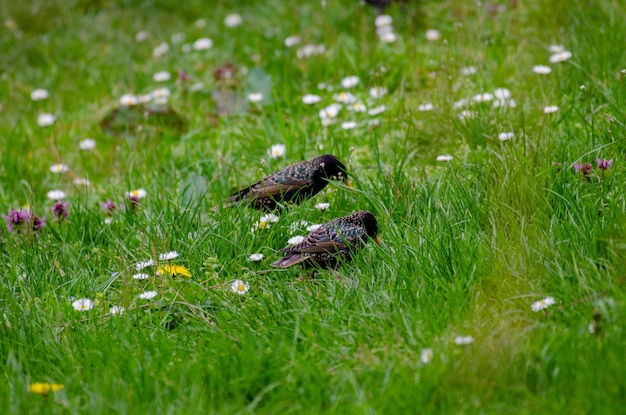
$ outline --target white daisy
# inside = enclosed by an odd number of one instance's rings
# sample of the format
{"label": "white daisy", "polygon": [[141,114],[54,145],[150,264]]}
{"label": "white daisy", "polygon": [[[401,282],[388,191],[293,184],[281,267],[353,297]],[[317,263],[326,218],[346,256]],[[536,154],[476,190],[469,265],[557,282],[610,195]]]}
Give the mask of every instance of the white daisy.
{"label": "white daisy", "polygon": [[231,290],[235,293],[242,295],[246,294],[249,290],[249,284],[241,280],[235,280],[231,285]]}
{"label": "white daisy", "polygon": [[550,51],[548,52],[554,53],[552,54],[559,53],[565,51],[565,50],[564,46],[560,45],[552,44],[554,45],[550,45],[548,49]]}
{"label": "white daisy", "polygon": [[453,158],[453,156],[451,155],[445,154],[447,155],[440,155],[436,157],[436,161],[447,162],[451,161]]}
{"label": "white daisy", "polygon": [[49,169],[52,173],[60,174],[61,173],[67,172],[69,169],[70,168],[66,165],[61,163],[59,163],[51,166]]}
{"label": "white daisy", "polygon": [[477,68],[474,66],[470,66],[466,67],[462,67],[460,71],[461,75],[466,76],[470,76],[476,73],[477,72]]}
{"label": "white daisy", "polygon": [[290,36],[286,38],[285,37],[284,43],[286,47],[292,47],[300,43],[301,39],[299,36]]}
{"label": "white daisy", "polygon": [[330,203],[317,203],[315,206],[315,208],[321,211],[325,211],[326,210],[330,207]]}
{"label": "white daisy", "polygon": [[499,133],[498,138],[501,141],[506,141],[511,139],[514,138],[514,133],[512,132],[501,132],[503,133]]}
{"label": "white daisy", "polygon": [[275,159],[277,158],[284,157],[286,153],[286,146],[287,145],[278,143],[279,144],[273,144],[268,151],[268,153],[270,157]]}
{"label": "white daisy", "polygon": [[353,129],[357,127],[357,123],[354,121],[347,121],[341,123],[341,128],[345,130]]}
{"label": "white daisy", "polygon": [[452,108],[454,109],[458,109],[463,107],[467,105],[468,103],[468,99],[464,98],[461,99],[453,103]]}
{"label": "white daisy", "polygon": [[365,105],[360,101],[357,101],[347,106],[347,109],[351,111],[358,112],[365,112],[367,109]]}
{"label": "white daisy", "polygon": [[454,338],[454,343],[458,345],[468,345],[474,342],[474,338],[471,336],[458,336]]}
{"label": "white daisy", "polygon": [[552,105],[554,106],[548,106],[544,107],[543,112],[546,114],[553,113],[559,110],[558,106]]}
{"label": "white daisy", "polygon": [[334,118],[338,115],[339,111],[342,107],[341,105],[337,104],[332,104],[327,107],[322,109],[319,113],[319,117],[322,119],[329,119]]}
{"label": "white daisy", "polygon": [[321,45],[310,44],[306,45],[298,50],[296,54],[298,58],[302,58],[307,57],[314,55],[323,54],[325,51],[325,46],[320,44]]}
{"label": "white daisy", "polygon": [[56,120],[56,116],[53,115],[48,113],[43,113],[38,116],[37,121],[38,125],[42,127],[44,127],[52,125]]}
{"label": "white daisy", "polygon": [[468,110],[464,110],[459,114],[459,118],[463,120],[468,118],[472,118],[474,114],[470,111]]}
{"label": "white daisy", "polygon": [[150,278],[150,276],[148,274],[144,273],[137,273],[133,275],[132,274],[132,279],[139,280],[145,280]]}
{"label": "white daisy", "polygon": [[52,200],[60,200],[66,198],[66,194],[64,191],[60,190],[52,190],[47,193],[47,197]]}
{"label": "white daisy", "polygon": [[156,82],[165,82],[171,79],[171,75],[170,72],[166,71],[158,71],[160,72],[156,72],[153,76],[153,80]]}
{"label": "white daisy", "polygon": [[83,299],[79,299],[72,302],[72,306],[75,310],[80,311],[87,311],[93,309],[95,305],[94,301],[88,298],[81,298]]}
{"label": "white daisy", "polygon": [[307,94],[303,96],[302,100],[304,104],[311,105],[317,103],[321,101],[321,97],[317,95],[311,94]]}
{"label": "white daisy", "polygon": [[109,311],[109,314],[114,315],[120,315],[125,313],[125,308],[121,306],[115,305],[116,306],[112,306]]}
{"label": "white daisy", "polygon": [[96,145],[96,141],[95,140],[90,138],[86,138],[86,139],[80,141],[79,144],[79,149],[85,151],[89,151],[95,149]]}
{"label": "white daisy", "polygon": [[371,108],[368,112],[369,115],[373,116],[378,115],[387,110],[385,105],[382,105],[374,108]]}
{"label": "white daisy", "polygon": [[511,98],[511,91],[506,88],[496,88],[493,94],[496,99],[501,100],[507,100]]}
{"label": "white daisy", "polygon": [[146,197],[147,195],[147,191],[142,188],[138,188],[140,189],[135,189],[125,193],[125,197],[129,199],[142,199]]}
{"label": "white daisy", "polygon": [[387,94],[387,88],[380,86],[374,86],[376,87],[372,87],[369,91],[370,97],[375,98],[379,98]]}
{"label": "white daisy", "polygon": [[169,44],[165,42],[164,42],[160,44],[153,50],[153,57],[160,57],[164,55],[169,52]]}
{"label": "white daisy", "polygon": [[352,93],[343,91],[333,95],[333,99],[336,101],[340,103],[352,103],[356,102],[357,98]]}
{"label": "white daisy", "polygon": [[153,298],[158,295],[157,291],[146,291],[142,293],[138,296],[141,299],[149,300]]}
{"label": "white daisy", "polygon": [[133,94],[124,94],[119,100],[120,104],[123,106],[130,106],[137,105],[139,102],[138,97]]}
{"label": "white daisy", "polygon": [[439,31],[435,29],[430,29],[425,32],[425,36],[428,41],[436,41],[440,39],[441,35]]}
{"label": "white daisy", "polygon": [[200,38],[195,41],[192,46],[193,49],[198,51],[211,49],[213,45],[213,41],[209,38]]}
{"label": "white daisy", "polygon": [[257,262],[261,261],[264,257],[265,256],[261,253],[254,253],[256,254],[252,254],[249,256],[249,260],[253,262]]}
{"label": "white daisy", "polygon": [[170,251],[165,253],[159,254],[158,259],[161,261],[167,261],[179,257],[179,253],[175,251]]}
{"label": "white daisy", "polygon": [[253,93],[249,93],[247,97],[250,102],[257,103],[263,100],[263,94],[260,92],[257,92]]}
{"label": "white daisy", "polygon": [[88,186],[90,185],[90,181],[86,178],[83,178],[77,177],[73,179],[73,184],[77,186]]}
{"label": "white daisy", "polygon": [[396,34],[392,32],[388,32],[379,37],[380,40],[384,43],[392,43],[396,42],[397,38],[397,36]]}
{"label": "white daisy", "polygon": [[154,265],[154,261],[151,259],[149,259],[149,260],[136,263],[135,266],[136,270],[139,271],[143,269]]}
{"label": "white daisy", "polygon": [[145,42],[149,37],[149,33],[146,31],[139,31],[141,32],[137,32],[135,36],[135,41],[139,43]]}
{"label": "white daisy", "polygon": [[433,104],[429,103],[425,103],[418,106],[418,111],[424,112],[428,111],[432,111],[434,108]]}
{"label": "white daisy", "polygon": [[532,70],[534,73],[543,75],[551,73],[552,70],[551,67],[544,65],[536,65],[534,66],[533,66]]}
{"label": "white daisy", "polygon": [[347,89],[355,86],[359,84],[360,80],[358,76],[349,76],[342,79],[341,82],[342,87]]}
{"label": "white daisy", "polygon": [[537,312],[541,310],[543,310],[555,304],[555,299],[552,297],[547,297],[543,299],[535,302],[531,305],[531,309],[533,312]]}
{"label": "white daisy", "polygon": [[36,89],[31,92],[30,96],[33,101],[37,101],[46,99],[49,97],[49,93],[47,90],[43,89]]}
{"label": "white daisy", "polygon": [[558,63],[563,62],[570,59],[572,57],[572,53],[568,51],[562,51],[551,55],[549,59],[550,63]]}
{"label": "white daisy", "polygon": [[390,33],[394,33],[394,30],[392,26],[381,26],[376,29],[376,34],[377,34],[379,38],[381,38],[387,34]]}
{"label": "white daisy", "polygon": [[311,224],[307,226],[306,229],[308,232],[312,232],[318,229],[323,225],[320,224]]}
{"label": "white daisy", "polygon": [[239,26],[242,22],[242,18],[239,14],[235,13],[230,13],[232,14],[229,14],[225,17],[224,22],[225,26],[232,28]]}
{"label": "white daisy", "polygon": [[487,102],[493,100],[494,97],[493,94],[489,93],[483,93],[475,95],[472,99],[476,102]]}
{"label": "white daisy", "polygon": [[420,360],[422,364],[426,364],[430,362],[434,356],[433,350],[430,348],[426,348],[421,351],[420,358]]}
{"label": "white daisy", "polygon": [[287,243],[290,245],[295,245],[300,243],[305,240],[305,237],[300,235],[296,235],[298,236],[294,236],[288,239]]}
{"label": "white daisy", "polygon": [[508,107],[510,108],[514,108],[518,105],[514,99],[500,99],[498,100],[494,100],[492,107],[497,108],[504,108]]}
{"label": "white daisy", "polygon": [[381,27],[388,26],[392,25],[393,20],[391,16],[383,14],[378,16],[377,16],[375,20],[375,26],[377,27]]}
{"label": "white daisy", "polygon": [[261,217],[258,222],[255,222],[252,229],[253,232],[260,229],[267,229],[271,228],[272,224],[278,222],[279,218],[277,215],[271,214],[266,214],[262,216]]}

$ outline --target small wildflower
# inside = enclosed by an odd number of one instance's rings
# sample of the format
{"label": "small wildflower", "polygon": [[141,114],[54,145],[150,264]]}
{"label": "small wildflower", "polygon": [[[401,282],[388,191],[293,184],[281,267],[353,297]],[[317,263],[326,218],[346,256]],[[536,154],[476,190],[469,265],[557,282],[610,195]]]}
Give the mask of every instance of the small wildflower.
{"label": "small wildflower", "polygon": [[265,256],[261,253],[256,253],[249,256],[249,260],[253,262],[257,262],[261,261],[264,257]]}
{"label": "small wildflower", "polygon": [[137,105],[139,102],[138,97],[133,94],[126,94],[121,97],[120,97],[119,101],[122,106],[128,106],[126,107]]}
{"label": "small wildflower", "polygon": [[15,229],[15,227],[20,227],[25,224],[30,222],[31,218],[30,210],[26,209],[15,211],[9,208],[8,215],[4,215],[4,217],[8,231],[12,233]]}
{"label": "small wildflower", "polygon": [[171,251],[161,254],[159,254],[158,259],[161,261],[166,261],[177,258],[179,257],[179,253],[175,251]]}
{"label": "small wildflower", "polygon": [[593,168],[591,164],[587,162],[580,165],[578,163],[574,163],[574,170],[581,173],[584,178],[589,179],[593,173]]}
{"label": "small wildflower", "polygon": [[236,13],[232,13],[230,14],[229,14],[225,17],[224,22],[225,26],[232,28],[239,26],[242,22],[243,21],[242,16]]}
{"label": "small wildflower", "polygon": [[286,153],[286,146],[287,145],[278,143],[279,144],[273,144],[268,151],[268,155],[272,158],[275,159],[277,158],[284,157]]}
{"label": "small wildflower", "polygon": [[285,37],[284,43],[286,47],[292,47],[300,43],[301,39],[299,36],[290,36],[286,38]]}
{"label": "small wildflower", "polygon": [[550,63],[557,63],[564,62],[568,60],[572,57],[572,53],[564,50],[564,51],[559,52],[552,55],[551,55],[549,59]]}
{"label": "small wildflower", "polygon": [[44,127],[52,125],[56,121],[56,117],[54,115],[47,113],[43,113],[38,116],[37,121],[37,122],[40,127]]}
{"label": "small wildflower", "polygon": [[451,155],[440,155],[436,157],[436,161],[447,162],[451,161],[453,158],[453,156]]}
{"label": "small wildflower", "polygon": [[357,76],[349,76],[342,79],[341,82],[342,87],[347,89],[356,86],[360,81],[359,77]]}
{"label": "small wildflower", "polygon": [[321,211],[325,211],[326,210],[330,207],[330,203],[317,203],[315,206],[315,208]]}
{"label": "small wildflower", "polygon": [[548,106],[544,107],[543,111],[546,115],[547,114],[553,113],[559,110],[558,106],[554,106]]}
{"label": "small wildflower", "polygon": [[515,100],[513,99],[498,99],[493,102],[492,106],[495,108],[505,108],[507,107],[512,108],[516,108],[517,104]]}
{"label": "small wildflower", "polygon": [[552,71],[551,67],[544,65],[535,65],[534,67],[533,65],[532,71],[537,74],[544,75],[550,74]]}
{"label": "small wildflower", "polygon": [[381,27],[388,26],[392,25],[393,20],[391,16],[382,14],[382,15],[377,16],[375,20],[375,26],[377,27]]}
{"label": "small wildflower", "polygon": [[311,224],[307,226],[306,229],[308,232],[312,232],[318,229],[323,225],[320,224]]}
{"label": "small wildflower", "polygon": [[364,112],[368,109],[366,107],[361,101],[357,101],[347,106],[347,109],[354,112]]}
{"label": "small wildflower", "polygon": [[90,181],[86,178],[82,178],[78,177],[74,179],[73,180],[73,184],[77,186],[88,186],[90,185]]}
{"label": "small wildflower", "polygon": [[483,93],[475,95],[472,99],[476,102],[485,102],[492,101],[494,97],[493,94],[489,93]]}
{"label": "small wildflower", "polygon": [[115,305],[111,307],[109,311],[109,314],[114,315],[120,315],[125,313],[125,309],[123,306]]}
{"label": "small wildflower", "polygon": [[207,50],[212,48],[213,44],[213,41],[209,38],[202,38],[198,39],[193,43],[192,48],[197,51]]}
{"label": "small wildflower", "polygon": [[150,260],[139,262],[135,264],[135,267],[137,271],[139,271],[146,268],[154,265],[154,262],[151,258]]}
{"label": "small wildflower", "polygon": [[88,298],[81,298],[83,299],[79,299],[72,302],[72,307],[77,311],[87,311],[93,309],[95,305],[94,301]]}
{"label": "small wildflower", "polygon": [[380,98],[386,95],[388,91],[387,92],[387,88],[380,86],[375,86],[377,87],[372,87],[369,91],[370,97],[375,98]]}
{"label": "small wildflower", "polygon": [[384,105],[380,105],[380,106],[373,108],[367,111],[368,115],[375,116],[380,114],[385,111],[386,111],[386,106]]}
{"label": "small wildflower", "polygon": [[191,273],[187,267],[182,265],[167,264],[159,267],[159,274],[166,274],[171,276],[174,278],[179,277],[183,277],[187,278],[191,277]]}
{"label": "small wildflower", "polygon": [[149,33],[146,31],[139,31],[141,32],[137,32],[135,36],[135,41],[139,43],[145,42],[149,37]]}
{"label": "small wildflower", "polygon": [[131,278],[135,280],[145,280],[150,278],[150,276],[148,274],[144,273],[135,273],[137,274],[133,274]]}
{"label": "small wildflower", "polygon": [[501,141],[506,141],[511,139],[514,137],[514,133],[512,132],[501,132],[503,133],[499,133],[498,138]]}
{"label": "small wildflower", "polygon": [[231,285],[231,290],[235,293],[242,295],[246,294],[249,290],[249,284],[241,280],[235,280]]}
{"label": "small wildflower", "polygon": [[321,101],[321,97],[317,95],[311,94],[307,94],[303,96],[302,100],[304,104],[311,105],[317,103]]}
{"label": "small wildflower", "polygon": [[428,41],[436,41],[440,39],[441,35],[439,31],[435,29],[430,29],[425,32],[425,36]]}
{"label": "small wildflower", "polygon": [[471,336],[458,336],[454,338],[454,343],[458,345],[468,345],[474,342],[474,338]]}
{"label": "small wildflower", "polygon": [[564,46],[560,45],[553,44],[549,46],[548,50],[552,53],[560,53],[564,51],[566,51],[565,50]]}
{"label": "small wildflower", "polygon": [[611,167],[614,160],[612,159],[608,160],[604,159],[597,159],[597,166],[599,170],[607,170]]}
{"label": "small wildflower", "polygon": [[48,396],[50,392],[55,393],[60,390],[64,389],[64,385],[60,384],[36,382],[29,385],[29,392],[37,394],[44,396]]}
{"label": "small wildflower", "polygon": [[131,207],[134,209],[139,204],[139,200],[144,198],[147,196],[147,192],[144,189],[140,188],[141,189],[136,189],[125,193],[125,197],[129,199],[131,203]]}
{"label": "small wildflower", "polygon": [[422,364],[426,364],[430,362],[434,356],[433,350],[430,348],[426,348],[421,351],[420,358],[420,360]]}
{"label": "small wildflower", "polygon": [[160,57],[168,53],[170,48],[168,43],[164,42],[160,44],[153,50],[153,57]]}
{"label": "small wildflower", "polygon": [[296,235],[298,236],[294,236],[288,239],[287,243],[290,245],[295,245],[301,243],[303,240],[304,242],[305,237],[300,235]]}
{"label": "small wildflower", "polygon": [[428,111],[432,111],[434,108],[433,104],[429,103],[425,103],[418,106],[418,111],[424,112]]}
{"label": "small wildflower", "polygon": [[379,37],[382,42],[385,43],[395,43],[397,39],[397,35],[393,32],[388,32],[386,33],[385,33]]}
{"label": "small wildflower", "polygon": [[321,44],[319,45],[309,44],[299,49],[296,53],[298,58],[302,58],[307,57],[314,55],[323,54],[325,51],[325,46]]}
{"label": "small wildflower", "polygon": [[69,213],[68,211],[69,201],[63,202],[62,200],[58,200],[51,208],[52,213],[56,216],[59,222],[61,222],[69,217]]}
{"label": "small wildflower", "polygon": [[69,168],[67,165],[60,163],[59,164],[55,164],[50,167],[49,170],[53,173],[59,174],[62,173],[66,172],[70,169]]}
{"label": "small wildflower", "polygon": [[333,99],[338,102],[341,103],[347,104],[356,102],[357,100],[356,96],[348,92],[343,91],[333,95]]}
{"label": "small wildflower", "polygon": [[254,93],[249,93],[247,97],[250,102],[257,103],[262,101],[264,97],[262,93],[260,92],[256,92]]}
{"label": "small wildflower", "polygon": [[111,215],[111,214],[115,213],[116,209],[117,208],[115,203],[110,200],[112,199],[107,199],[106,202],[101,202],[100,204],[103,209],[107,212],[107,215]]}
{"label": "small wildflower", "polygon": [[66,198],[66,194],[64,191],[60,190],[52,190],[48,192],[47,193],[47,198],[53,200],[60,200]]}
{"label": "small wildflower", "polygon": [[277,222],[280,218],[276,215],[272,214],[268,214],[261,216],[261,217],[258,222],[255,223],[253,227],[253,231],[259,229],[267,229],[271,228],[272,224],[273,223]]}
{"label": "small wildflower", "polygon": [[339,112],[342,107],[340,104],[332,104],[327,107],[326,107],[319,111],[319,117],[322,119],[331,119],[337,117],[337,116]]}
{"label": "small wildflower", "polygon": [[469,76],[473,75],[477,73],[477,68],[474,66],[470,66],[466,67],[462,67],[460,71],[461,75],[465,76]]}
{"label": "small wildflower", "polygon": [[158,295],[157,291],[146,291],[137,296],[141,299],[150,300],[157,296]]}
{"label": "small wildflower", "polygon": [[166,71],[158,71],[160,72],[156,72],[153,76],[153,80],[156,82],[165,82],[171,79],[171,75],[170,72]]}
{"label": "small wildflower", "polygon": [[347,121],[341,123],[341,128],[345,130],[353,129],[357,127],[357,123],[354,121]]}
{"label": "small wildflower", "polygon": [[511,91],[506,88],[496,88],[493,94],[496,99],[501,100],[507,100],[511,98]]}
{"label": "small wildflower", "polygon": [[465,119],[472,118],[474,115],[474,113],[468,110],[464,110],[459,114],[459,118],[463,120]]}
{"label": "small wildflower", "polygon": [[80,141],[79,144],[79,149],[85,151],[89,151],[95,149],[96,145],[96,141],[95,140],[90,138],[86,138],[86,139]]}
{"label": "small wildflower", "polygon": [[33,101],[45,100],[49,97],[49,93],[47,90],[43,89],[36,89],[31,92],[30,96]]}
{"label": "small wildflower", "polygon": [[547,297],[543,299],[535,302],[531,305],[531,309],[533,312],[537,312],[541,310],[543,310],[554,304],[555,304],[555,299],[552,297]]}

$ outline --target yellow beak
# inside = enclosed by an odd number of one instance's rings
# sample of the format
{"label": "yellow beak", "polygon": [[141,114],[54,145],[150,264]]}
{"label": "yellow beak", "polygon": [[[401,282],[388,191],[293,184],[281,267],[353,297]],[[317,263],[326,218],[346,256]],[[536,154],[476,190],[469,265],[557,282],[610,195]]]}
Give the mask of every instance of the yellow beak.
{"label": "yellow beak", "polygon": [[374,240],[378,246],[381,246],[381,240],[379,236],[377,235],[374,239]]}

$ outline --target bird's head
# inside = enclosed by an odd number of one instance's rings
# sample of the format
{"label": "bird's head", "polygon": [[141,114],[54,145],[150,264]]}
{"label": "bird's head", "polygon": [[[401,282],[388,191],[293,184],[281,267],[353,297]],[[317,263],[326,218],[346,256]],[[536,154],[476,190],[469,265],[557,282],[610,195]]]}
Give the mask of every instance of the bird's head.
{"label": "bird's head", "polygon": [[334,155],[326,154],[316,158],[317,163],[321,171],[323,178],[330,180],[340,180],[344,182],[348,187],[352,187],[352,186],[348,179],[348,175],[347,170],[344,164],[336,157]]}
{"label": "bird's head", "polygon": [[371,212],[363,210],[364,211],[357,211],[352,214],[363,226],[368,237],[372,238],[380,246],[380,239],[378,235],[378,225],[377,221],[375,217]]}

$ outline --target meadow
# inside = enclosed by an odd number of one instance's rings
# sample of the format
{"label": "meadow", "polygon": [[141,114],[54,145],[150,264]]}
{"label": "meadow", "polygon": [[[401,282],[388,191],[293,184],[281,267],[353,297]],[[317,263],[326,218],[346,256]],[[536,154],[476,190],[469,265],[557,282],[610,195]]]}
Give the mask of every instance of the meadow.
{"label": "meadow", "polygon": [[[480,1],[418,1],[390,6],[383,17],[358,0],[279,1],[0,0],[0,211],[5,215],[0,235],[0,352],[3,380],[0,384],[0,414],[322,414],[453,414],[617,414],[626,406],[626,293],[626,160],[626,5],[618,0]],[[242,205],[210,211],[233,192],[288,164],[331,153],[346,164],[354,189],[333,181],[321,194],[274,217]],[[336,272],[272,267],[291,237],[307,235],[309,227],[363,208],[376,215],[382,244],[370,243]]]}

